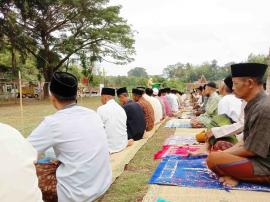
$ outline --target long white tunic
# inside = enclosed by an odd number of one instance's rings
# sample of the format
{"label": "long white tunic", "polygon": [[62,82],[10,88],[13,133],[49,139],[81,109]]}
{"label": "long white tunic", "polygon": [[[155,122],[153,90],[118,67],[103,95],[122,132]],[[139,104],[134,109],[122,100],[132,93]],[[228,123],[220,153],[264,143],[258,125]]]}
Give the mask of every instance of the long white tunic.
{"label": "long white tunic", "polygon": [[171,93],[167,95],[166,96],[171,107],[171,111],[173,112],[177,112],[179,111],[179,107],[177,99],[177,96],[174,94]]}
{"label": "long white tunic", "polygon": [[56,176],[57,178],[57,186],[58,202],[89,202],[94,200],[103,194],[110,186],[112,178],[109,155],[109,151],[104,127],[100,118],[93,110],[78,106],[74,106],[69,108],[63,109],[50,116],[46,117],[38,127],[32,132],[28,138],[29,142],[35,147],[39,154],[43,152],[52,146],[56,155],[56,157],[61,163],[57,170]]}
{"label": "long white tunic", "polygon": [[126,148],[128,143],[127,126],[127,117],[125,112],[123,108],[117,103],[113,99],[108,101],[105,105],[99,107],[97,110],[98,115],[100,116],[103,122],[105,129],[110,153],[114,153],[119,152]]}
{"label": "long white tunic", "polygon": [[37,153],[30,143],[27,142],[17,130],[5,124],[0,124],[0,156],[1,160],[0,173],[0,202],[42,202],[42,197],[40,189],[38,187],[38,180],[36,174],[36,170],[34,164],[35,159],[36,161]]}
{"label": "long white tunic", "polygon": [[[221,127],[216,127],[211,129],[212,132],[215,137],[218,138],[229,136],[234,134],[238,134],[242,132],[244,127],[244,109],[247,103],[244,101],[242,101],[241,108],[241,112],[239,117],[238,118],[237,122],[230,125],[226,125]],[[240,138],[241,140],[241,137]]]}
{"label": "long white tunic", "polygon": [[220,115],[225,114],[229,117],[235,122],[237,122],[241,113],[241,109],[242,101],[238,98],[236,98],[234,94],[230,94],[226,95],[219,101],[218,106],[218,114]]}
{"label": "long white tunic", "polygon": [[154,116],[155,120],[154,122],[155,124],[159,123],[162,118],[162,107],[159,101],[155,98],[146,94],[143,95],[143,96],[151,105],[154,111]]}

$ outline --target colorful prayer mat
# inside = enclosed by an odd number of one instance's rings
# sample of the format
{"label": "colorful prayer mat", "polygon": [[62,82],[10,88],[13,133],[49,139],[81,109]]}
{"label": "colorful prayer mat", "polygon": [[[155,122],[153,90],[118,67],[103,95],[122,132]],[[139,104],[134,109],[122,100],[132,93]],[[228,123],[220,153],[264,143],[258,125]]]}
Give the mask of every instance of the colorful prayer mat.
{"label": "colorful prayer mat", "polygon": [[154,154],[154,160],[166,158],[164,157],[169,156],[175,155],[178,156],[186,156],[186,158],[189,154],[189,152],[193,152],[198,150],[199,149],[198,147],[186,146],[180,146],[170,145],[166,145],[164,146],[163,146],[162,150],[159,151]]}
{"label": "colorful prayer mat", "polygon": [[226,187],[221,183],[218,180],[217,176],[211,171],[207,167],[205,159],[207,157],[190,157],[170,156],[166,156],[161,162],[158,166],[151,178],[148,184],[171,185],[187,187],[193,187],[209,189],[222,189],[226,190],[233,189],[237,190],[256,191],[263,191],[270,192],[270,185],[261,185],[249,183],[245,183],[241,182],[237,187],[229,188],[231,187]]}
{"label": "colorful prayer mat", "polygon": [[198,142],[197,142],[195,137],[193,136],[195,135],[189,135],[179,136],[173,135],[175,136],[171,136],[165,140],[164,145],[176,145],[180,146],[185,145],[191,145],[198,144]]}
{"label": "colorful prayer mat", "polygon": [[192,128],[190,121],[190,119],[171,119],[173,120],[169,120],[166,124],[165,127],[168,128]]}

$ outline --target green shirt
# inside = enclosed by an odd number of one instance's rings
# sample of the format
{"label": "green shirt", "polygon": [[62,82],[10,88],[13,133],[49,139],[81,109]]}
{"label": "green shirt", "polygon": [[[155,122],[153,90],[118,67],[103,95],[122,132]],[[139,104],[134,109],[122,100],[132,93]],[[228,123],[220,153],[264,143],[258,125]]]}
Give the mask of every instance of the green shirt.
{"label": "green shirt", "polygon": [[198,120],[203,124],[206,126],[209,125],[213,116],[217,115],[218,104],[221,98],[215,91],[208,99],[205,109],[206,112],[198,117]]}

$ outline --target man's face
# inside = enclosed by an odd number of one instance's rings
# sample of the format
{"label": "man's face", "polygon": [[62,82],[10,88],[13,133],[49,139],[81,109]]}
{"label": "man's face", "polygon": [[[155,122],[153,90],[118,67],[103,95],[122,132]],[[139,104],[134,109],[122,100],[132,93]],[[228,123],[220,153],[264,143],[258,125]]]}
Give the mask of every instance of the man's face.
{"label": "man's face", "polygon": [[128,99],[128,97],[126,95],[122,94],[118,96],[119,101],[121,104],[122,105],[126,104]]}
{"label": "man's face", "polygon": [[136,103],[139,99],[139,96],[134,94],[132,94],[132,98]]}
{"label": "man's face", "polygon": [[233,83],[233,89],[235,96],[241,99],[243,99],[248,95],[249,95],[251,89],[249,88],[251,87],[250,84],[249,79],[247,79],[239,77],[234,77],[233,79],[232,77]]}
{"label": "man's face", "polygon": [[204,92],[205,95],[208,96],[210,95],[211,89],[209,86],[206,86]]}

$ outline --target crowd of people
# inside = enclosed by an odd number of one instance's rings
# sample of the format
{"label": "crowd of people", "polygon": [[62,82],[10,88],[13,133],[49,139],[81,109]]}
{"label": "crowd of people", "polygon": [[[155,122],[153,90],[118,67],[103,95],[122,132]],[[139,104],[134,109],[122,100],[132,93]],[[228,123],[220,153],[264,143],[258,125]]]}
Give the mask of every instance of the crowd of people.
{"label": "crowd of people", "polygon": [[[63,72],[55,72],[52,78],[49,89],[51,102],[58,111],[54,114],[46,117],[32,132],[25,140],[18,131],[8,125],[0,124],[1,138],[1,153],[5,163],[1,167],[0,188],[1,201],[56,201],[65,202],[94,201],[103,195],[111,185],[112,179],[112,170],[110,166],[110,155],[122,151],[144,137],[145,132],[150,131],[165,118],[176,116],[188,97],[177,90],[168,88],[154,88],[136,87],[129,93],[126,87],[116,89],[106,87],[101,90],[101,106],[95,111],[78,105],[76,101],[78,82],[74,75]],[[267,69],[267,65],[252,63],[243,63],[231,65],[231,75],[225,78],[218,91],[215,82],[210,82],[191,93],[190,100],[194,109],[195,118],[191,118],[191,123],[194,128],[208,127],[207,132],[204,137],[205,145],[198,151],[190,154],[193,155],[208,154],[207,164],[210,169],[220,177],[220,181],[227,185],[235,186],[239,180],[261,183],[270,183],[270,101],[263,88],[263,77]],[[10,180],[10,176],[14,177],[14,181]],[[16,181],[16,185],[11,183]]]}
{"label": "crowd of people", "polygon": [[270,99],[265,91],[263,79],[267,68],[265,64],[249,63],[242,63],[240,64],[235,64],[231,66],[231,75],[225,78],[218,90],[215,83],[210,82],[205,85],[198,88],[191,95],[192,99],[190,99],[194,108],[195,118],[191,119],[191,123],[194,128],[207,128],[207,132],[202,137],[201,133],[197,135],[197,140],[205,142],[204,146],[197,151],[190,154],[195,155],[208,154],[207,164],[210,169],[220,177],[220,182],[230,186],[236,186],[239,181],[244,181],[258,183],[270,183],[270,127],[268,123],[270,122]]}
{"label": "crowd of people", "polygon": [[[110,155],[123,151],[127,147],[144,137],[145,132],[150,131],[158,124],[168,116],[171,117],[178,113],[182,100],[179,92],[168,88],[161,89],[140,87],[132,89],[131,98],[126,87],[116,89],[107,87],[102,89],[101,94],[101,106],[95,111],[78,105],[76,100],[78,85],[77,79],[74,75],[64,72],[55,72],[50,83],[49,89],[51,102],[58,112],[54,114],[46,117],[31,133],[25,140],[18,131],[5,124],[0,125],[2,131],[6,134],[0,138],[6,138],[4,141],[6,145],[2,153],[9,159],[12,153],[13,167],[17,169],[12,174],[25,182],[19,183],[17,187],[4,194],[3,201],[60,201],[65,202],[94,201],[104,194],[111,184],[112,180],[112,171],[110,165]],[[5,181],[1,180],[2,188],[5,184],[9,185],[8,178]],[[2,166],[2,174],[8,172]],[[12,145],[7,145],[12,141]],[[0,191],[4,192],[7,188]],[[27,176],[28,180],[24,180]]]}

